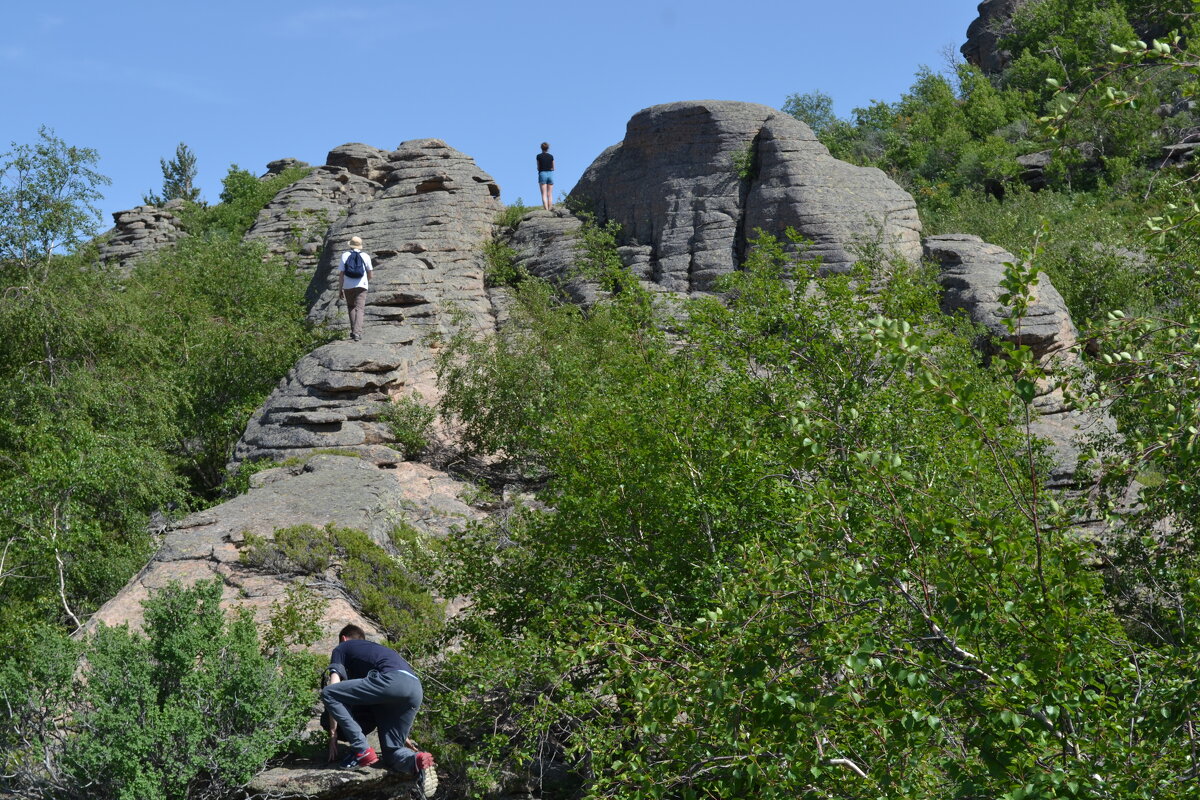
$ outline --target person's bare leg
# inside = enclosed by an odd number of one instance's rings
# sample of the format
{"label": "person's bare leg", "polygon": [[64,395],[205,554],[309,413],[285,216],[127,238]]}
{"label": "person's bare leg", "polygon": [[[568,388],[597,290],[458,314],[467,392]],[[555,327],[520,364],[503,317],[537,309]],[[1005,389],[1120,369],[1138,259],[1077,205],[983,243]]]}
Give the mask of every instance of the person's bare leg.
{"label": "person's bare leg", "polygon": [[550,198],[552,190],[552,184],[540,184],[542,205],[545,210],[549,211],[551,205]]}

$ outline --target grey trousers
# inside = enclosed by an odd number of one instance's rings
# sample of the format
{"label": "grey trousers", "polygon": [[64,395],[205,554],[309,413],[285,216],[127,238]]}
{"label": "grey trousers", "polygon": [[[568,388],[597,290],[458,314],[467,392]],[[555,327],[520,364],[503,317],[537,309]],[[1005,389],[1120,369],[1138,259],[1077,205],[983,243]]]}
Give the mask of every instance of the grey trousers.
{"label": "grey trousers", "polygon": [[351,745],[355,753],[363,752],[370,746],[361,728],[350,713],[348,706],[371,706],[377,723],[384,765],[395,772],[416,773],[415,751],[404,745],[423,700],[423,690],[419,679],[404,672],[396,671],[385,674],[372,670],[366,678],[342,681],[328,685],[321,690],[321,697],[327,709]]}
{"label": "grey trousers", "polygon": [[350,322],[351,337],[356,340],[362,338],[367,288],[351,288],[344,291]]}

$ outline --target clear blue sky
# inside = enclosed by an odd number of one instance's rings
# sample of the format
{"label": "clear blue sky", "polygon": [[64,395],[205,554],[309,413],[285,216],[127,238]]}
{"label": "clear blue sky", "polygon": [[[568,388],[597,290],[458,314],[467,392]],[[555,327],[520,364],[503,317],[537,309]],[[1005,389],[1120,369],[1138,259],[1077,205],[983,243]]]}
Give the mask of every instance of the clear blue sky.
{"label": "clear blue sky", "polygon": [[12,142],[34,142],[43,123],[69,144],[98,149],[101,171],[113,180],[101,204],[107,229],[111,212],[139,205],[144,191],[161,189],[160,157],[170,157],[181,140],[197,154],[203,198],[214,203],[231,162],[260,175],[269,160],[291,156],[317,165],[338,144],[359,141],[390,150],[406,139],[437,137],[468,154],[499,181],[504,202],[538,202],[534,157],[540,142],[548,139],[558,162],[557,191],[566,192],[601,150],[621,139],[629,116],[654,103],[701,99],[740,100],[779,107],[789,94],[820,90],[832,96],[839,116],[874,99],[894,101],[907,89],[921,64],[941,71],[976,14],[976,0],[859,0],[855,2],[652,0],[557,4],[484,0],[429,2],[225,0],[192,3],[63,1],[52,4],[5,2],[0,29],[0,153]]}

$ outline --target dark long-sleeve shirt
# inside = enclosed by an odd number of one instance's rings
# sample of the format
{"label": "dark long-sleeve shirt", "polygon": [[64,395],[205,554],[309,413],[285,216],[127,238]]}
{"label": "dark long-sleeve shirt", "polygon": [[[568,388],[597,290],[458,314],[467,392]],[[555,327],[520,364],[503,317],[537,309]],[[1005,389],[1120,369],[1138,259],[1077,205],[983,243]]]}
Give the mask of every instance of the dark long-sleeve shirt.
{"label": "dark long-sleeve shirt", "polygon": [[331,656],[330,669],[338,674],[341,679],[354,679],[365,678],[371,670],[377,670],[382,673],[403,670],[415,675],[415,671],[407,661],[393,650],[377,643],[359,639],[347,639],[339,644],[334,650]]}

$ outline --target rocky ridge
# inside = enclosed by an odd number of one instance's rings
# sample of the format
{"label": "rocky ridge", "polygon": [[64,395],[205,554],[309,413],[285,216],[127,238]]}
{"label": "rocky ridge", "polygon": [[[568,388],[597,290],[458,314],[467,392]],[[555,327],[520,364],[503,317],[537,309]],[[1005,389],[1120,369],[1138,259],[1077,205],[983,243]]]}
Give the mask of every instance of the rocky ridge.
{"label": "rocky ridge", "polygon": [[161,206],[145,205],[112,214],[115,226],[102,237],[98,246],[99,261],[113,266],[122,271],[127,271],[135,261],[175,244],[188,235],[183,229],[181,220],[177,214],[185,205],[182,200],[172,200]]}
{"label": "rocky ridge", "polygon": [[347,145],[331,151],[327,165],[284,190],[262,214],[248,237],[260,238],[276,248],[291,235],[278,221],[287,219],[287,198],[306,202],[322,192],[344,206],[327,228],[310,288],[310,319],[339,328],[349,327],[344,305],[339,298],[336,264],[351,235],[361,236],[374,261],[374,275],[367,296],[365,333],[362,342],[341,340],[329,343],[301,359],[251,419],[233,454],[234,464],[253,459],[280,460],[332,447],[352,450],[383,465],[399,458],[384,446],[394,440],[380,416],[395,396],[416,394],[433,403],[437,393],[429,335],[449,332],[455,312],[464,314],[468,325],[483,331],[494,327],[494,312],[483,283],[482,243],[489,237],[499,208],[497,185],[473,160],[437,139],[408,141],[391,153],[364,145]]}

